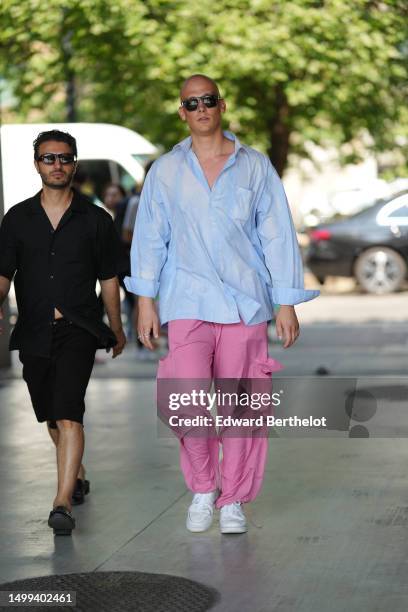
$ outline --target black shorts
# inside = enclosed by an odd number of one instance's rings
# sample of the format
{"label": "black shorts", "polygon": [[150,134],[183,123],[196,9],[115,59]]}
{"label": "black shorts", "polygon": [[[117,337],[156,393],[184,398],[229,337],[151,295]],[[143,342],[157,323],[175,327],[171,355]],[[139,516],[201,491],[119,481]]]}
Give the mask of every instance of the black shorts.
{"label": "black shorts", "polygon": [[39,422],[50,421],[51,427],[55,427],[55,421],[64,419],[78,422],[82,424],[85,407],[85,395],[88,383],[92,372],[97,344],[97,339],[87,331],[64,319],[59,319],[54,323],[50,358],[25,353],[20,350],[20,360],[23,364],[23,377],[27,384],[36,417]]}

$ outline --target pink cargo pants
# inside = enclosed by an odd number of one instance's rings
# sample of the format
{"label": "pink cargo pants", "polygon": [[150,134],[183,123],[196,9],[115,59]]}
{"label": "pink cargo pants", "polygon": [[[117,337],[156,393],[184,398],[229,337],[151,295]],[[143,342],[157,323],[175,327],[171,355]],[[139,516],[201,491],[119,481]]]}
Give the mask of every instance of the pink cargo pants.
{"label": "pink cargo pants", "polygon": [[[282,364],[268,357],[267,322],[249,326],[242,322],[234,324],[221,324],[189,319],[170,321],[168,325],[169,347],[169,354],[159,362],[157,379],[222,379],[243,378],[270,379],[272,372],[282,369]],[[187,487],[195,493],[207,493],[219,488],[220,494],[215,505],[219,507],[237,501],[244,503],[251,501],[256,497],[262,485],[267,456],[268,438],[264,435],[257,437],[249,435],[237,437],[223,436],[221,431],[220,435],[203,436],[185,435],[180,438],[180,463]],[[220,452],[222,448],[222,457],[220,462]]]}

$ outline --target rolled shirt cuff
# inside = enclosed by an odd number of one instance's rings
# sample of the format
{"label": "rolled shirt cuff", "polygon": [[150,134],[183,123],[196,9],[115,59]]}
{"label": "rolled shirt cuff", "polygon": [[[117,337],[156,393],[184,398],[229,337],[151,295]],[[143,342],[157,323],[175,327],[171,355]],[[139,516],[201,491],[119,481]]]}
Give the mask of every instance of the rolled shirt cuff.
{"label": "rolled shirt cuff", "polygon": [[124,283],[127,290],[139,296],[155,298],[158,292],[159,288],[159,282],[152,280],[148,280],[138,277],[124,277]]}
{"label": "rolled shirt cuff", "polygon": [[271,297],[274,304],[281,305],[293,305],[308,301],[314,299],[320,295],[320,291],[316,290],[309,290],[298,288],[276,288],[272,287],[270,290]]}

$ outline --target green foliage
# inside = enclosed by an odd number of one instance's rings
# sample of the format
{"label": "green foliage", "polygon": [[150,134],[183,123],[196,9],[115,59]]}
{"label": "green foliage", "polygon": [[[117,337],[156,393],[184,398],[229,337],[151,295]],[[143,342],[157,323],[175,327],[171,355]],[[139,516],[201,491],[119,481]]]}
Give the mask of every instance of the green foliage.
{"label": "green foliage", "polygon": [[227,119],[232,128],[246,141],[268,152],[280,172],[284,170],[289,152],[307,156],[305,143],[312,141],[319,144],[352,142],[364,128],[370,133],[377,151],[394,149],[398,140],[402,148],[408,136],[407,113],[404,107],[407,98],[408,10],[404,0],[201,0],[195,4],[177,0],[65,0],[52,4],[45,0],[3,0],[0,10],[2,28],[0,34],[0,75],[12,83],[18,104],[15,110],[19,120],[26,120],[35,108],[45,120],[65,120],[64,84],[70,74],[74,75],[77,90],[78,120],[113,122],[133,128],[168,148],[186,134],[177,114],[179,87],[184,78],[195,72],[204,72],[218,81],[228,106]]}

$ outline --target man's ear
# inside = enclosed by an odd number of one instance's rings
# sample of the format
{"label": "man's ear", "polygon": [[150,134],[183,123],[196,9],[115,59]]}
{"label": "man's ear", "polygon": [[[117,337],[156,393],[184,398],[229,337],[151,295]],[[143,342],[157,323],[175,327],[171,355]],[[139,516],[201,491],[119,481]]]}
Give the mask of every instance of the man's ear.
{"label": "man's ear", "polygon": [[185,110],[183,106],[180,106],[178,110],[178,112],[179,116],[182,121],[186,121],[186,119]]}
{"label": "man's ear", "polygon": [[226,112],[226,104],[224,99],[221,99],[219,102],[219,107],[222,113]]}
{"label": "man's ear", "polygon": [[34,161],[34,165],[38,174],[40,174],[39,167],[39,165],[37,161],[35,159]]}

